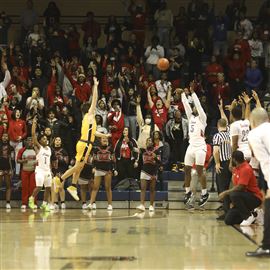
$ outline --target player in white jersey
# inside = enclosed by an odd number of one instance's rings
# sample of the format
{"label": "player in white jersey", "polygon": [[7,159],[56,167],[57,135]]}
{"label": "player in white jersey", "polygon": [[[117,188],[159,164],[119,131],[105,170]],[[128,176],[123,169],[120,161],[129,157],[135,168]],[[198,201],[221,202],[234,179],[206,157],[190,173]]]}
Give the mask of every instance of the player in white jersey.
{"label": "player in white jersey", "polygon": [[185,93],[182,90],[181,97],[189,123],[189,145],[186,152],[184,161],[185,165],[185,195],[184,202],[187,206],[192,199],[193,195],[190,188],[192,166],[195,164],[199,180],[201,184],[202,191],[201,196],[199,203],[200,207],[204,205],[209,199],[209,194],[207,190],[206,182],[206,178],[204,172],[204,165],[206,157],[207,148],[205,140],[205,129],[207,125],[207,117],[194,90],[193,84],[192,82],[190,89],[192,100],[193,98],[194,106],[192,110]]}
{"label": "player in white jersey", "polygon": [[268,189],[265,197],[264,208],[264,233],[262,243],[262,245],[253,252],[247,252],[245,256],[256,257],[270,257],[270,188],[270,135],[270,125],[268,115],[265,109],[261,108],[257,108],[252,111],[250,118],[251,126],[252,129],[249,135],[248,141],[255,156],[258,161],[259,161],[264,177],[268,184]]}
{"label": "player in white jersey", "polygon": [[230,125],[230,133],[232,144],[232,152],[238,150],[242,152],[243,152],[245,158],[248,162],[251,158],[251,152],[248,141],[248,136],[250,129],[250,124],[249,120],[245,119],[246,120],[242,120],[242,108],[241,106],[237,106],[233,108],[231,112],[232,116],[234,122]]}
{"label": "player in white jersey", "polygon": [[32,130],[32,137],[34,145],[34,148],[37,154],[36,157],[37,165],[35,171],[36,188],[34,190],[32,195],[30,196],[28,206],[32,209],[36,209],[37,207],[34,202],[35,198],[38,194],[44,185],[45,189],[44,196],[44,200],[40,208],[46,211],[50,211],[49,202],[52,181],[51,168],[51,150],[48,145],[48,141],[46,136],[44,135],[37,139],[36,132],[37,118],[36,120],[36,116],[33,121]]}

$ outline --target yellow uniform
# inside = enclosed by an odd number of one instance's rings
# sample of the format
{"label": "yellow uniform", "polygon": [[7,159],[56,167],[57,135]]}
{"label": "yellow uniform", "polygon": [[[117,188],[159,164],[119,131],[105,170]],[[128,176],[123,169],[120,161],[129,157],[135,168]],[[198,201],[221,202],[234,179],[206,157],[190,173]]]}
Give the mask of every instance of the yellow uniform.
{"label": "yellow uniform", "polygon": [[76,147],[76,153],[77,151],[76,157],[76,161],[81,162],[87,160],[92,148],[95,139],[95,135],[97,127],[95,118],[93,115],[93,122],[89,124],[89,119],[86,118],[90,115],[86,114],[83,119],[82,123],[81,132],[81,137],[79,141],[77,142]]}

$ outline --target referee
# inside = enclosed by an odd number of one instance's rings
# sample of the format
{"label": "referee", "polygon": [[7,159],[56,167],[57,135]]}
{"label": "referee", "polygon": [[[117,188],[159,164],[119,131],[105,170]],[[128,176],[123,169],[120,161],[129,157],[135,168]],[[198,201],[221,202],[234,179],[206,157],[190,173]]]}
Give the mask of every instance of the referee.
{"label": "referee", "polygon": [[229,189],[231,178],[231,173],[229,169],[229,166],[232,153],[231,145],[230,140],[230,134],[227,127],[227,122],[225,119],[221,118],[217,123],[218,133],[215,134],[213,138],[213,153],[215,162],[216,176],[216,182],[217,186],[218,194],[222,193],[224,191]]}

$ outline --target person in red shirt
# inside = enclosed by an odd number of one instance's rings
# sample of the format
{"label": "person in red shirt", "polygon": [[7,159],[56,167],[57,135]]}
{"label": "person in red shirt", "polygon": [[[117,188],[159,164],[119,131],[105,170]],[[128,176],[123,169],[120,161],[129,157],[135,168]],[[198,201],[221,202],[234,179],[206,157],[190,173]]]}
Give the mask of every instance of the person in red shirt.
{"label": "person in red shirt", "polygon": [[211,62],[207,65],[206,70],[206,76],[207,82],[208,82],[210,86],[216,83],[217,83],[218,79],[218,73],[223,73],[223,67],[219,64],[217,63],[217,59],[215,55],[212,55],[211,60]]}
{"label": "person in red shirt", "polygon": [[234,43],[233,47],[234,51],[239,51],[242,56],[242,58],[245,64],[251,60],[251,50],[249,44],[247,40],[243,38],[243,33],[240,31],[239,30],[237,38]]}
{"label": "person in red shirt", "polygon": [[111,112],[108,113],[108,118],[109,130],[111,131],[112,137],[112,146],[114,147],[116,143],[120,138],[124,129],[124,115],[122,112],[121,107],[121,103],[118,99],[114,99],[111,104],[112,107]]}
{"label": "person in red shirt", "polygon": [[138,166],[139,154],[139,149],[136,140],[132,138],[128,127],[125,127],[123,131],[122,135],[115,145],[115,152],[116,162],[117,160],[116,166],[118,174],[118,180],[120,181],[127,178],[133,178],[135,173],[135,168],[139,167]]}
{"label": "person in red shirt", "polygon": [[234,98],[239,96],[243,90],[244,84],[244,79],[246,70],[246,66],[242,56],[239,51],[235,51],[232,56],[232,57],[227,60],[228,76],[229,82],[232,89],[233,89],[232,96]]}
{"label": "person in red shirt", "polygon": [[5,107],[6,113],[8,117],[8,133],[10,140],[10,145],[14,148],[15,152],[15,158],[16,164],[15,171],[16,175],[19,175],[20,168],[20,164],[17,161],[17,156],[19,149],[21,149],[23,145],[22,142],[25,137],[26,139],[27,134],[27,130],[26,123],[22,118],[21,120],[21,111],[19,110],[14,110],[13,112],[8,109],[6,105]]}
{"label": "person in red shirt", "polygon": [[130,10],[130,11],[132,18],[133,33],[135,34],[138,41],[143,45],[144,45],[145,37],[145,29],[146,15],[143,11],[143,9],[142,5],[139,4],[136,8],[135,10]]}
{"label": "person in red shirt", "polygon": [[[234,168],[233,173],[233,178],[232,178],[234,187],[219,194],[219,199],[224,201],[223,206],[225,213],[225,224],[229,225],[240,224],[240,226],[248,226],[252,224],[256,219],[256,218],[252,211],[256,208],[261,205],[262,201],[262,194],[258,186],[256,177],[252,168],[245,159],[242,152],[237,150],[233,152],[232,157],[232,163]],[[229,208],[232,203],[233,207]]]}
{"label": "person in red shirt", "polygon": [[213,84],[213,87],[211,92],[212,94],[211,101],[212,99],[213,104],[217,105],[219,102],[220,97],[226,104],[230,102],[230,88],[228,83],[224,81],[224,73],[218,73],[217,76],[217,82]]}
{"label": "person in red shirt", "polygon": [[148,98],[148,102],[151,109],[154,122],[158,127],[161,132],[165,127],[166,123],[167,123],[168,111],[170,107],[171,99],[171,88],[168,89],[166,101],[163,103],[162,99],[158,98],[155,103],[154,103],[150,93],[150,89],[148,88],[147,96]]}

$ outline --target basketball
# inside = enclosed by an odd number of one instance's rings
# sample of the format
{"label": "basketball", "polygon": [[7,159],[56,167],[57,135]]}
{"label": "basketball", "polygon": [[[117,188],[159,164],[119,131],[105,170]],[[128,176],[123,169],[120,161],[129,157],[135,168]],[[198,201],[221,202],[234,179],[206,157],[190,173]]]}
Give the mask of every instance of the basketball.
{"label": "basketball", "polygon": [[162,71],[166,71],[169,67],[169,60],[166,58],[160,58],[158,61],[157,65],[158,69]]}

